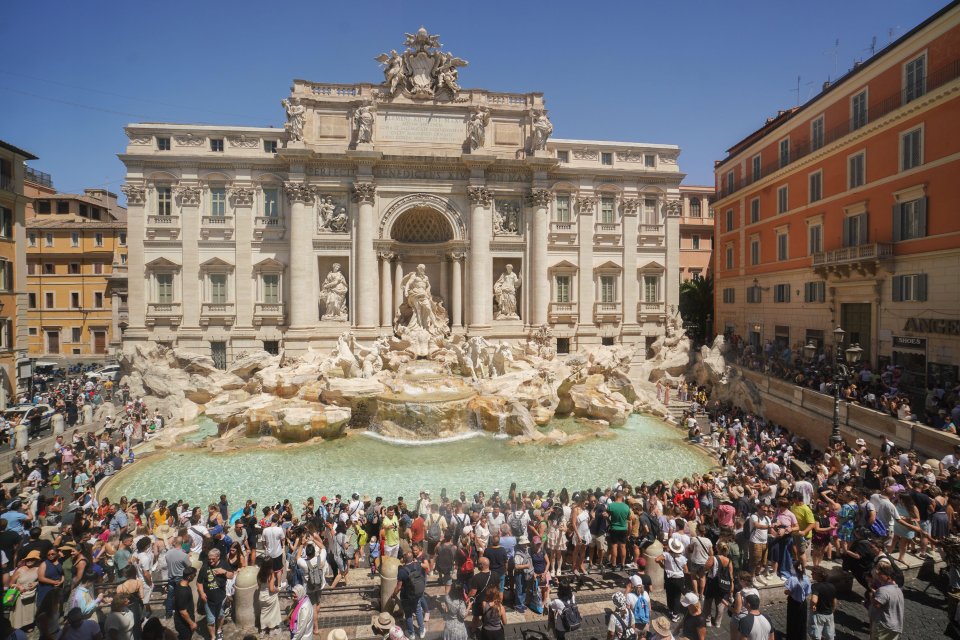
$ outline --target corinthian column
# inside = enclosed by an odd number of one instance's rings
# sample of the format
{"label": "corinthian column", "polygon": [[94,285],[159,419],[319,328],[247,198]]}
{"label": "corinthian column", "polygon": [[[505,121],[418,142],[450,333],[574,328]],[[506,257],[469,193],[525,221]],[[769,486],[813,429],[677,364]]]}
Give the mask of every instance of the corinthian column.
{"label": "corinthian column", "polygon": [[471,202],[470,242],[468,264],[469,286],[472,292],[469,301],[469,322],[471,329],[485,329],[489,327],[492,314],[492,266],[490,254],[490,246],[492,227],[489,207],[491,199],[491,195],[487,188],[482,186],[469,186],[468,192]]}
{"label": "corinthian column", "polygon": [[353,198],[359,204],[355,227],[355,249],[354,256],[357,280],[361,287],[354,288],[358,293],[355,298],[357,316],[353,325],[359,328],[375,328],[378,324],[378,297],[371,293],[378,290],[377,258],[373,245],[375,225],[374,212],[374,204],[376,189],[374,184],[369,182],[358,182],[353,184]]}
{"label": "corinthian column", "polygon": [[533,210],[531,224],[530,257],[531,265],[529,266],[527,284],[530,288],[530,325],[541,325],[547,322],[550,291],[548,276],[548,262],[547,253],[549,222],[548,213],[548,207],[551,197],[550,191],[546,189],[533,189],[529,199],[530,206]]}
{"label": "corinthian column", "polygon": [[393,312],[393,291],[391,281],[391,262],[394,257],[394,253],[382,252],[379,255],[381,263],[380,301],[381,309],[380,321],[381,327],[390,327],[392,324]]}
{"label": "corinthian column", "polygon": [[315,261],[312,241],[315,224],[313,207],[314,193],[312,188],[301,182],[287,182],[284,186],[290,206],[290,271],[291,283],[289,289],[291,293],[290,318],[290,328],[306,328],[314,326],[319,320],[317,300],[293,300],[308,291],[311,298],[315,289]]}
{"label": "corinthian column", "polygon": [[457,328],[462,327],[462,270],[461,263],[465,256],[463,253],[456,252],[449,255],[452,261],[451,284],[451,290],[452,288],[450,309],[452,327]]}

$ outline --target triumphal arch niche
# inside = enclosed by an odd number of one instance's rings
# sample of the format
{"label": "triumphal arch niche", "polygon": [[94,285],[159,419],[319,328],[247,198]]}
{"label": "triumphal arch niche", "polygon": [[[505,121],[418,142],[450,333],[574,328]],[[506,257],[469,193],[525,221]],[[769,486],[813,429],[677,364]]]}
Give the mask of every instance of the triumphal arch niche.
{"label": "triumphal arch niche", "polygon": [[[415,330],[447,335],[461,333],[506,339],[523,338],[545,323],[569,349],[605,342],[639,342],[659,336],[677,300],[677,233],[678,147],[671,145],[556,139],[542,93],[507,93],[463,87],[461,78],[469,63],[449,50],[424,28],[406,35],[403,46],[375,57],[383,74],[376,82],[336,84],[294,80],[290,95],[281,101],[286,117],[284,129],[157,124],[129,125],[127,154],[129,204],[144,230],[132,223],[131,265],[163,285],[131,286],[129,340],[157,340],[206,351],[212,341],[226,345],[228,355],[268,344],[292,351],[333,344],[347,328],[363,339]],[[211,287],[201,266],[214,258],[225,266]],[[178,267],[171,275],[151,276],[149,266],[162,258]],[[206,299],[226,278],[227,305],[214,306]],[[157,290],[170,292],[164,305],[151,298]],[[157,145],[174,147],[177,153],[164,157]]]}

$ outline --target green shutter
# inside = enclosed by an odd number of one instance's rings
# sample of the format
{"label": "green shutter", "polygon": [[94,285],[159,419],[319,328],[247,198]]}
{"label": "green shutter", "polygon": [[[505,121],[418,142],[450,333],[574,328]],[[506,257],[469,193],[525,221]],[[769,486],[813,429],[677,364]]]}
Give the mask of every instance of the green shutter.
{"label": "green shutter", "polygon": [[902,238],[902,234],[901,230],[902,226],[902,205],[899,203],[893,205],[893,242],[899,242]]}
{"label": "green shutter", "polygon": [[894,302],[898,302],[902,301],[902,280],[903,276],[894,276],[892,279],[892,298]]}
{"label": "green shutter", "polygon": [[927,301],[927,274],[924,273],[917,276],[917,292],[916,299],[919,301]]}
{"label": "green shutter", "polygon": [[842,243],[845,247],[851,245],[850,230],[850,217],[843,218],[843,228],[842,235],[843,233]]}
{"label": "green shutter", "polygon": [[917,214],[919,219],[918,224],[919,233],[920,237],[925,237],[927,234],[927,205],[928,197],[921,197],[918,202],[918,210]]}

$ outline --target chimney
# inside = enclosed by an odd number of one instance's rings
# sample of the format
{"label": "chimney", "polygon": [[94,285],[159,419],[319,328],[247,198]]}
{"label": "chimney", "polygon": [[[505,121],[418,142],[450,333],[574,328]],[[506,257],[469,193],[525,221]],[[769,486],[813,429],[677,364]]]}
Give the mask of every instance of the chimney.
{"label": "chimney", "polygon": [[822,86],[822,90],[827,90],[831,85],[831,81],[829,80],[827,80],[823,82]]}

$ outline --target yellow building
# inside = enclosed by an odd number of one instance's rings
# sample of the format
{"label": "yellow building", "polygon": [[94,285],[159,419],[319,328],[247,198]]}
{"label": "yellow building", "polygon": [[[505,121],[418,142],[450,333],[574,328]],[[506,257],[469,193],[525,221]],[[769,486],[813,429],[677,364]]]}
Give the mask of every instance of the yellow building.
{"label": "yellow building", "polygon": [[60,362],[93,361],[109,358],[119,347],[126,299],[126,209],[118,205],[116,194],[102,189],[88,189],[82,194],[57,193],[48,179],[32,179],[28,175],[24,190],[32,200],[26,211],[26,272],[28,319],[28,348],[31,356]]}
{"label": "yellow building", "polygon": [[[26,346],[24,293],[26,286],[24,275],[25,254],[23,250],[25,209],[28,200],[24,194],[25,161],[37,159],[32,154],[0,140],[0,410],[15,402],[18,378],[29,376],[29,362],[25,357]],[[25,367],[23,376],[18,375],[19,367]]]}

